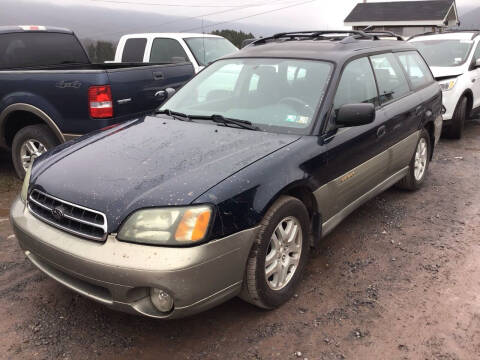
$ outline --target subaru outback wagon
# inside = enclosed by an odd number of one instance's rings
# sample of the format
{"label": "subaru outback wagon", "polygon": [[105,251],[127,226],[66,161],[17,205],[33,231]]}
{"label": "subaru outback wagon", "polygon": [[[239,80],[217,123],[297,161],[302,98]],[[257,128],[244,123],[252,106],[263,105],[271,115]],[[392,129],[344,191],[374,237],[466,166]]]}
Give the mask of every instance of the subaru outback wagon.
{"label": "subaru outback wagon", "polygon": [[442,104],[441,91],[424,60],[414,47],[403,41],[387,40],[361,32],[336,32],[316,31],[278,34],[258,41],[241,51],[211,64],[171,97],[158,111],[158,115],[141,118],[66,143],[39,157],[28,172],[20,195],[11,208],[11,219],[19,242],[27,258],[41,270],[62,284],[87,297],[116,309],[158,318],[172,318],[194,314],[237,296],[262,308],[270,309],[278,307],[292,296],[300,280],[312,247],[358,206],[395,184],[414,191],[423,184],[442,123]]}

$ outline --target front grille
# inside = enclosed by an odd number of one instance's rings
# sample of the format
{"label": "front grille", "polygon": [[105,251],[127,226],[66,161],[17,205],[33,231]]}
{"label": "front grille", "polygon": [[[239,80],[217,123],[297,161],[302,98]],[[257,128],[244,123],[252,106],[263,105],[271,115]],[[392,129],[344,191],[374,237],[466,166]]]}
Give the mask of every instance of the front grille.
{"label": "front grille", "polygon": [[100,241],[105,241],[107,234],[107,222],[106,217],[103,213],[64,201],[35,189],[31,193],[29,197],[28,206],[31,213],[43,221],[51,225],[71,233],[91,240]]}

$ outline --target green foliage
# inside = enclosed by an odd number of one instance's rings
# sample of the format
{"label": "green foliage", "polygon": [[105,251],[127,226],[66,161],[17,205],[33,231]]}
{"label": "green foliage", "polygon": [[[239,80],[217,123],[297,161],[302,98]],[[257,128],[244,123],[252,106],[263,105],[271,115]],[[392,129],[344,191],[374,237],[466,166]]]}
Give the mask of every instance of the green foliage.
{"label": "green foliage", "polygon": [[226,30],[216,30],[211,33],[212,34],[221,36],[227,39],[239,48],[241,47],[242,43],[245,39],[251,39],[256,37],[251,33],[246,33],[242,31],[230,30],[224,29]]}
{"label": "green foliage", "polygon": [[115,55],[116,46],[113,42],[103,41],[97,41],[85,40],[84,43],[87,53],[92,63],[102,63],[107,60],[113,60]]}

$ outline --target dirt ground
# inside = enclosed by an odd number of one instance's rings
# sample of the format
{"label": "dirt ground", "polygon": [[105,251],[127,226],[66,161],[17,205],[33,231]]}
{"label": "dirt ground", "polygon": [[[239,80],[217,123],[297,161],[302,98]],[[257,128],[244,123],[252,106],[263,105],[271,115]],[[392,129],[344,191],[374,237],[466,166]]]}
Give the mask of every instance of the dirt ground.
{"label": "dirt ground", "polygon": [[73,293],[42,274],[26,261],[17,244],[8,220],[8,207],[20,188],[5,152],[0,154],[0,359],[50,359],[57,358],[80,359],[355,359],[480,359],[480,183],[480,120],[466,126],[466,137],[461,141],[441,140],[429,172],[429,177],[424,187],[415,193],[391,189],[366,204],[356,211],[322,242],[322,246],[310,260],[305,277],[294,298],[278,310],[266,312],[234,299],[214,309],[190,318],[170,321],[159,321],[115,312]]}

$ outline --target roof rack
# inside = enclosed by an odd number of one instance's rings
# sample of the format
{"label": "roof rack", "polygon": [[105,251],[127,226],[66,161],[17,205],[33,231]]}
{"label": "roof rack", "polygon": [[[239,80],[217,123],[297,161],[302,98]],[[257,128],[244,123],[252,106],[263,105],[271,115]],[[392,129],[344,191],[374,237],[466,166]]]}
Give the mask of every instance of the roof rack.
{"label": "roof rack", "polygon": [[416,37],[431,35],[440,35],[446,33],[456,33],[469,32],[473,32],[473,34],[471,40],[475,38],[480,35],[480,30],[476,29],[446,29],[441,32],[427,32],[419,34],[414,35],[408,38],[408,40],[410,40]]}
{"label": "roof rack", "polygon": [[[354,30],[314,30],[312,31],[284,32],[275,34],[269,37],[262,38],[254,41],[250,44],[255,45],[259,45],[267,43],[268,41],[272,41],[281,39],[290,40],[312,39],[335,40],[341,40],[345,42],[348,42],[360,39],[375,40],[379,40],[378,36],[374,34],[370,35],[362,31]],[[333,36],[338,35],[340,36]]]}
{"label": "roof rack", "polygon": [[371,30],[365,31],[363,32],[371,36],[375,36],[379,38],[384,37],[392,37],[399,41],[404,41],[404,39],[402,36],[391,31],[378,30]]}

